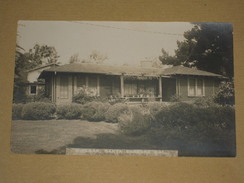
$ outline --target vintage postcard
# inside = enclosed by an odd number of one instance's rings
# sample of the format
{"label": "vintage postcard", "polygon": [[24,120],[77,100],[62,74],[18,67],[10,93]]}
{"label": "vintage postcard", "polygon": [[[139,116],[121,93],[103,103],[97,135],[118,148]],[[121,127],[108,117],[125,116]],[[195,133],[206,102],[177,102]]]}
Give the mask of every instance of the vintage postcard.
{"label": "vintage postcard", "polygon": [[68,21],[23,21],[18,22],[15,64],[12,118],[11,149],[12,153],[31,154],[101,155],[152,156],[161,156],[174,157],[178,156],[217,157],[236,157],[236,149],[233,56],[233,27],[231,23],[151,22]]}

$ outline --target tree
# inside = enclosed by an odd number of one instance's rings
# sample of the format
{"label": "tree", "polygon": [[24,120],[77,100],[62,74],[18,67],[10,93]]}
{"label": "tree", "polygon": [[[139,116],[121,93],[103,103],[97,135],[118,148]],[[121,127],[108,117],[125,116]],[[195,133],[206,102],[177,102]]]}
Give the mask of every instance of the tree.
{"label": "tree", "polygon": [[77,52],[76,54],[72,55],[69,60],[69,63],[77,63],[81,62],[81,58],[80,60],[79,55]]}
{"label": "tree", "polygon": [[88,58],[82,59],[79,58],[79,54],[77,53],[71,56],[69,60],[69,63],[93,63],[100,64],[104,63],[104,61],[108,60],[108,57],[107,56],[103,54],[98,51],[95,50],[91,52]]}
{"label": "tree", "polygon": [[219,104],[224,105],[234,105],[235,103],[234,85],[234,82],[233,81],[229,82],[231,81],[225,82],[227,81],[223,82],[222,82],[217,93],[214,96],[214,101]]}
{"label": "tree", "polygon": [[14,93],[13,102],[15,103],[24,102],[26,97],[25,94],[25,90],[24,86],[27,81],[26,75],[26,71],[42,64],[55,63],[57,63],[57,57],[58,59],[57,53],[54,47],[49,46],[45,45],[41,46],[37,44],[35,45],[33,49],[29,50],[29,52],[25,52],[25,51],[22,47],[17,44],[16,43],[15,65],[14,86]]}
{"label": "tree", "polygon": [[102,63],[109,58],[105,55],[95,50],[90,54],[90,58],[89,61],[92,62],[98,63]]}
{"label": "tree", "polygon": [[163,64],[176,65],[183,65],[189,67],[196,67],[196,68],[215,73],[224,75],[232,79],[233,75],[233,29],[231,24],[227,23],[194,23],[193,22],[194,26],[191,30],[184,33],[185,40],[180,42],[179,40],[177,43],[177,48],[174,56],[169,56],[168,53],[162,50],[162,54],[159,58]]}
{"label": "tree", "polygon": [[57,63],[58,59],[59,56],[58,56],[55,48],[51,46],[35,44],[36,45],[32,48],[34,49],[30,49],[29,52],[25,53],[25,55],[28,60],[30,69],[36,67],[40,65],[43,65],[53,63]]}
{"label": "tree", "polygon": [[25,98],[25,92],[23,86],[23,85],[26,81],[26,74],[24,71],[26,70],[28,63],[25,56],[23,52],[25,50],[17,44],[16,43],[15,66],[14,83],[14,91],[13,96],[14,94],[13,101],[15,103],[23,102],[23,101]]}

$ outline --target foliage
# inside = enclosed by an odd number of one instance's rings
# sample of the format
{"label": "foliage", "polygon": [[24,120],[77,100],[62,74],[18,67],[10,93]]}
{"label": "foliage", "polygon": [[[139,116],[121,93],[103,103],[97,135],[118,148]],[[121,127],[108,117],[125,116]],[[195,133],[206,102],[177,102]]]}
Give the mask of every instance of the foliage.
{"label": "foliage", "polygon": [[16,46],[15,57],[15,67],[14,80],[14,84],[13,101],[15,103],[20,103],[24,102],[26,96],[25,93],[24,83],[26,82],[26,75],[25,71],[28,67],[28,63],[26,58],[23,52],[25,50],[17,44]]}
{"label": "foliage", "polygon": [[34,102],[51,102],[51,98],[47,96],[46,91],[45,93],[45,88],[43,87],[41,88],[39,88],[36,95],[34,95],[26,96],[25,101],[25,103]]}
{"label": "foliage", "polygon": [[12,119],[16,120],[21,119],[21,115],[23,107],[24,104],[13,104],[12,109]]}
{"label": "foliage", "polygon": [[223,106],[218,106],[200,107],[193,104],[179,103],[163,108],[158,112],[153,120],[151,129],[148,133],[153,142],[158,144],[162,143],[162,140],[175,141],[180,144],[187,144],[191,143],[197,145],[201,144],[205,144],[209,141],[210,142],[223,144],[225,140],[226,141],[234,141],[233,136],[233,131],[235,131],[235,111],[233,107]]}
{"label": "foliage", "polygon": [[79,56],[79,54],[77,53],[73,55],[72,55],[69,60],[69,63],[77,63],[81,62]]}
{"label": "foliage", "polygon": [[181,100],[181,96],[179,95],[172,95],[170,98],[170,102],[180,102]]}
{"label": "foliage", "polygon": [[77,103],[84,104],[88,102],[90,102],[96,99],[97,97],[96,98],[97,94],[96,91],[84,86],[85,87],[80,87],[77,92],[73,97],[73,102]]}
{"label": "foliage", "polygon": [[65,105],[58,105],[57,108],[56,113],[58,118],[61,119],[79,119],[81,117],[82,105],[78,104],[69,104]]}
{"label": "foliage", "polygon": [[140,135],[142,134],[149,129],[150,125],[150,116],[143,113],[143,111],[142,107],[138,106],[130,106],[129,109],[118,115],[118,121],[119,127],[122,133],[129,135]]}
{"label": "foliage", "polygon": [[202,97],[195,99],[193,103],[195,106],[200,107],[209,107],[218,105],[214,102],[213,97]]}
{"label": "foliage", "polygon": [[40,120],[51,119],[53,116],[56,110],[56,106],[55,105],[51,103],[39,102],[32,102],[24,105],[22,111],[21,115],[23,119],[30,120]]}
{"label": "foliage", "polygon": [[105,119],[105,114],[108,110],[110,106],[110,104],[108,103],[98,102],[95,101],[87,103],[83,106],[82,111],[82,115],[83,119],[86,119],[90,121],[104,121]]}
{"label": "foliage", "polygon": [[143,113],[150,114],[153,118],[162,108],[167,106],[167,104],[160,102],[149,102],[144,105],[145,112]]}
{"label": "foliage", "polygon": [[218,91],[214,96],[214,101],[219,104],[222,105],[234,105],[235,103],[234,87],[234,83],[232,82],[222,82],[220,86]]}
{"label": "foliage", "polygon": [[108,60],[108,57],[105,55],[96,50],[93,50],[90,54],[88,58],[84,59],[80,59],[79,56],[79,54],[77,53],[71,56],[69,62],[72,63],[91,63],[100,64],[104,63],[104,61]]}
{"label": "foliage", "polygon": [[194,26],[191,30],[184,33],[184,36],[186,40],[177,42],[178,47],[175,51],[175,56],[169,56],[169,54],[162,49],[162,56],[159,57],[163,64],[176,65],[183,65],[189,67],[196,67],[199,69],[227,76],[232,79],[233,75],[233,29],[231,24],[227,23],[193,23]]}
{"label": "foliage", "polygon": [[29,52],[25,53],[25,55],[29,63],[29,69],[36,67],[43,64],[57,63],[58,57],[56,50],[53,46],[43,45],[35,44],[33,48],[34,49],[30,49]]}
{"label": "foliage", "polygon": [[42,64],[49,63],[57,63],[57,57],[58,59],[57,53],[54,47],[49,46],[45,45],[40,46],[39,44],[36,44],[33,49],[29,50],[29,52],[25,52],[25,51],[22,47],[17,44],[16,47],[15,62],[15,66],[14,87],[14,93],[13,102],[16,103],[21,103],[25,102],[26,98],[25,89],[25,84],[27,81],[26,71],[30,69],[34,68]]}
{"label": "foliage", "polygon": [[118,122],[118,118],[119,114],[121,114],[127,111],[128,110],[128,106],[126,104],[120,103],[116,103],[118,104],[111,105],[108,110],[105,114],[105,119],[107,122],[116,123]]}

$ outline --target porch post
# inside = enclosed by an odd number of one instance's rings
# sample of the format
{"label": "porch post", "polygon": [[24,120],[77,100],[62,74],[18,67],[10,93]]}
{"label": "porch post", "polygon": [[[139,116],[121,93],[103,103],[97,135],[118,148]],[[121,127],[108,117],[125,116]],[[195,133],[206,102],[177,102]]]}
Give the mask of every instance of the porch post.
{"label": "porch post", "polygon": [[162,77],[160,75],[159,80],[159,90],[160,102],[162,102]]}
{"label": "porch post", "polygon": [[54,96],[55,90],[54,92],[55,87],[54,76],[52,76],[52,78],[51,82],[52,80],[51,85],[52,88],[50,89],[52,89],[51,94],[52,102],[54,102]]}
{"label": "porch post", "polygon": [[87,87],[88,87],[88,83],[89,85],[88,80],[88,76],[86,74],[85,80],[86,84],[85,82],[86,86]]}
{"label": "porch post", "polygon": [[98,75],[97,78],[97,95],[100,96],[100,79]]}
{"label": "porch post", "polygon": [[74,80],[73,85],[74,90],[73,93],[76,94],[77,90],[77,75],[74,75],[74,79],[73,82]]}
{"label": "porch post", "polygon": [[123,73],[120,77],[121,85],[121,98],[124,98],[124,77]]}

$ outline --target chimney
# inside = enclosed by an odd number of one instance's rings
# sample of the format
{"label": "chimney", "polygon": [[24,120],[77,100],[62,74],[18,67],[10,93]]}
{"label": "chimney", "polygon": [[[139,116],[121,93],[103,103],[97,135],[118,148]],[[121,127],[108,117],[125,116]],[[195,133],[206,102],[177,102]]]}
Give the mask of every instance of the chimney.
{"label": "chimney", "polygon": [[152,61],[145,60],[140,62],[142,68],[143,67],[152,67],[153,63]]}

